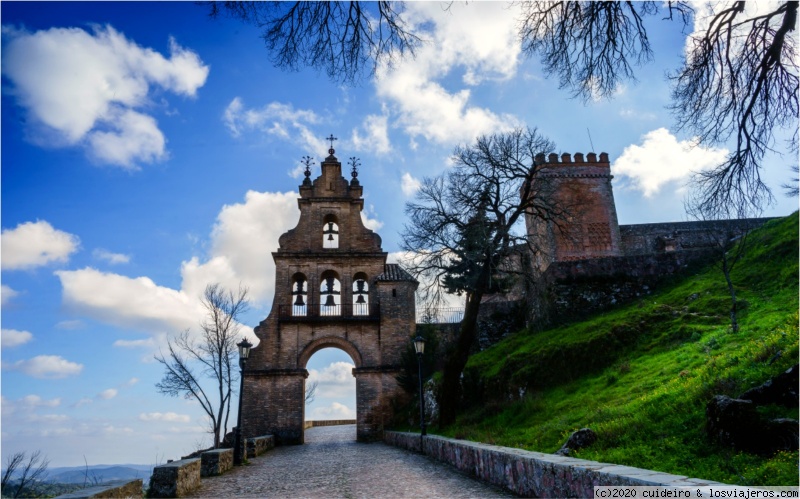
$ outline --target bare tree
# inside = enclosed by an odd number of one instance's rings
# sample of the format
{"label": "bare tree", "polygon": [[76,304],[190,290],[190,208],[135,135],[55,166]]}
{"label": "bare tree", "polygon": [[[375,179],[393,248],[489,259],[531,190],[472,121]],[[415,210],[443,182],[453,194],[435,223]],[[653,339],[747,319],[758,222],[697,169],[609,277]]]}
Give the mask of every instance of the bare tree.
{"label": "bare tree", "polygon": [[[723,274],[731,302],[729,313],[731,329],[734,333],[739,332],[738,315],[738,304],[735,285],[731,275],[734,268],[748,250],[748,237],[752,227],[745,225],[740,225],[736,227],[717,226],[709,225],[705,231],[709,243],[715,254],[717,266]],[[685,210],[689,216],[696,220],[710,222],[735,218],[743,219],[758,216],[760,212],[752,212],[753,207],[745,202],[738,210],[733,211],[729,209],[715,211],[711,211],[708,204],[696,190],[685,204]]]}
{"label": "bare tree", "polygon": [[210,17],[215,18],[222,13],[263,29],[262,37],[275,65],[282,68],[293,70],[306,66],[324,71],[332,80],[351,83],[356,81],[365,73],[373,74],[381,64],[391,64],[395,59],[407,53],[413,54],[421,39],[410,31],[400,14],[403,8],[403,2],[381,0],[376,2],[362,2],[358,1],[342,2],[335,1],[327,2],[241,2],[229,1],[204,3],[210,7]]}
{"label": "bare tree", "polygon": [[[214,448],[219,448],[222,438],[227,432],[233,390],[238,374],[235,368],[237,361],[237,349],[235,343],[241,327],[238,319],[248,308],[246,288],[240,287],[237,292],[225,290],[217,283],[206,287],[202,300],[206,315],[200,326],[200,335],[196,337],[187,330],[167,342],[168,353],[156,355],[155,359],[164,366],[165,372],[163,378],[156,386],[160,393],[171,396],[183,396],[188,399],[196,399],[208,417],[210,429],[214,439]],[[212,381],[208,390],[203,387],[204,377]]]}
{"label": "bare tree", "polygon": [[0,483],[0,494],[5,497],[10,496],[15,498],[19,497],[23,497],[27,489],[31,489],[32,485],[43,480],[46,476],[49,460],[38,450],[31,453],[26,463],[26,452],[17,452],[7,457],[5,470],[2,477],[2,483]]}
{"label": "bare tree", "polygon": [[440,424],[445,425],[454,422],[460,395],[460,377],[476,337],[478,312],[484,295],[507,290],[515,276],[531,276],[531,269],[510,263],[520,252],[520,245],[534,252],[540,252],[535,239],[526,237],[523,218],[528,214],[548,220],[559,220],[566,214],[561,207],[555,206],[548,181],[545,177],[537,177],[538,169],[535,157],[554,150],[554,144],[533,129],[527,128],[478,138],[474,145],[456,148],[453,158],[455,166],[442,176],[424,179],[415,201],[406,205],[406,212],[410,220],[403,233],[403,249],[417,256],[408,263],[411,272],[427,284],[421,288],[423,298],[430,302],[440,300],[443,292],[465,294],[465,310],[455,347],[445,360],[441,388],[439,392]]}
{"label": "bare tree", "polygon": [[316,393],[318,386],[318,381],[314,381],[307,385],[306,385],[304,397],[304,401],[306,405],[314,401],[316,397]]}
{"label": "bare tree", "polygon": [[[706,27],[690,37],[690,49],[681,68],[670,77],[674,85],[672,109],[679,128],[697,134],[700,143],[724,144],[733,136],[736,145],[723,164],[696,176],[701,191],[695,201],[704,204],[702,210],[712,212],[726,209],[725,205],[740,206],[745,202],[757,210],[774,199],[760,176],[760,166],[766,152],[775,150],[775,131],[785,130],[791,133],[786,150],[796,155],[798,143],[798,70],[795,38],[791,34],[796,25],[798,1],[789,1],[772,4],[766,11],[746,12],[744,1],[718,3]],[[622,81],[634,78],[633,67],[652,60],[652,53],[645,24],[646,17],[662,13],[662,18],[671,20],[678,15],[685,24],[695,13],[686,2],[520,2],[521,15],[519,35],[526,55],[540,55],[546,73],[558,75],[561,85],[585,99],[610,96]]]}

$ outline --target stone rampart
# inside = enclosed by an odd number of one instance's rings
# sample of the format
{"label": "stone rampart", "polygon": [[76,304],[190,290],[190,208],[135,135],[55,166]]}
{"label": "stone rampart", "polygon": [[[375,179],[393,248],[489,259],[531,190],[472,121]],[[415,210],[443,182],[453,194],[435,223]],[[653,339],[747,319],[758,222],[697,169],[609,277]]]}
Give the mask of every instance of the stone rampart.
{"label": "stone rampart", "polygon": [[233,468],[233,448],[227,448],[225,449],[216,449],[205,452],[201,454],[201,477],[207,477],[220,475]]}
{"label": "stone rampart", "polygon": [[182,497],[186,496],[195,490],[200,486],[201,474],[201,459],[195,458],[176,461],[155,467],[150,481],[150,485],[148,491],[148,497],[156,497],[160,498],[167,497]]}
{"label": "stone rampart", "polygon": [[775,218],[754,218],[746,219],[676,222],[626,225],[619,226],[622,243],[622,251],[624,255],[637,255],[658,254],[666,252],[677,252],[711,248],[719,244],[722,238],[734,238],[747,231],[752,230]]}
{"label": "stone rampart", "polygon": [[[675,487],[721,485],[721,483],[626,466],[609,464],[561,456],[429,435],[424,438],[422,453],[481,480],[503,488],[524,497],[593,497],[593,486],[671,486]],[[420,434],[386,431],[383,440],[388,444],[420,453]]]}
{"label": "stone rampart", "polygon": [[59,495],[54,499],[84,499],[117,498],[141,497],[143,483],[142,479],[133,479],[129,480],[115,480],[99,485],[83,489],[67,494]]}
{"label": "stone rampart", "polygon": [[273,435],[264,435],[266,436],[255,437],[246,439],[246,454],[247,458],[254,458],[274,448],[275,446],[275,440]]}

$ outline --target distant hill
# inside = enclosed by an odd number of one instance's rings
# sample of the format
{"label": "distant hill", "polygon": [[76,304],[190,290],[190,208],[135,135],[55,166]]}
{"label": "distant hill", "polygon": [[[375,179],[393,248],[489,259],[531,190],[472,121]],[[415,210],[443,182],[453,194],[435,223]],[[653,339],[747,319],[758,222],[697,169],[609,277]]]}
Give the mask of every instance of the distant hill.
{"label": "distant hill", "polygon": [[152,471],[153,465],[98,465],[86,467],[62,467],[49,470],[48,477],[48,481],[53,483],[82,484],[87,480],[87,474],[89,483],[100,482],[107,482],[112,480],[142,478],[144,482],[148,482]]}

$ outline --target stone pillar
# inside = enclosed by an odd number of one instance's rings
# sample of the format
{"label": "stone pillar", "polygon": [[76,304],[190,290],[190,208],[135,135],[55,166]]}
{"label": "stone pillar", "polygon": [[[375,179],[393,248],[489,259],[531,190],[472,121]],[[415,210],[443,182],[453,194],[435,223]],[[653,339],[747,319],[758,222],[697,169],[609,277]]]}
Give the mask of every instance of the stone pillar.
{"label": "stone pillar", "polygon": [[399,373],[399,368],[378,368],[364,367],[352,369],[356,380],[357,432],[357,440],[361,442],[369,442],[382,439],[384,429],[391,424],[394,415],[392,401],[400,402],[400,399],[407,396],[397,382],[396,377]]}
{"label": "stone pillar", "polygon": [[304,395],[305,383],[308,373],[306,369],[270,369],[272,370],[245,371],[242,422],[242,437],[246,439],[266,435],[274,435],[277,444],[304,444],[303,426],[305,405]]}

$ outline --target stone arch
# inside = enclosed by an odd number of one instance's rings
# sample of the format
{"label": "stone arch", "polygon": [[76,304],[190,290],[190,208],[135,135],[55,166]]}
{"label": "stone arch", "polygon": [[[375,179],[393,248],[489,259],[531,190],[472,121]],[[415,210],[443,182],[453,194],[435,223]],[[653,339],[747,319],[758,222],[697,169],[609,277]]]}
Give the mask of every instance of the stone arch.
{"label": "stone arch", "polygon": [[337,249],[339,246],[339,228],[338,217],[334,214],[326,214],[323,219],[323,229],[322,233],[323,239],[323,249]]}
{"label": "stone arch", "polygon": [[342,338],[333,336],[327,336],[315,340],[306,345],[298,357],[298,367],[304,370],[311,356],[322,349],[331,347],[340,349],[349,355],[357,368],[362,367],[362,357],[360,352],[354,344]]}

